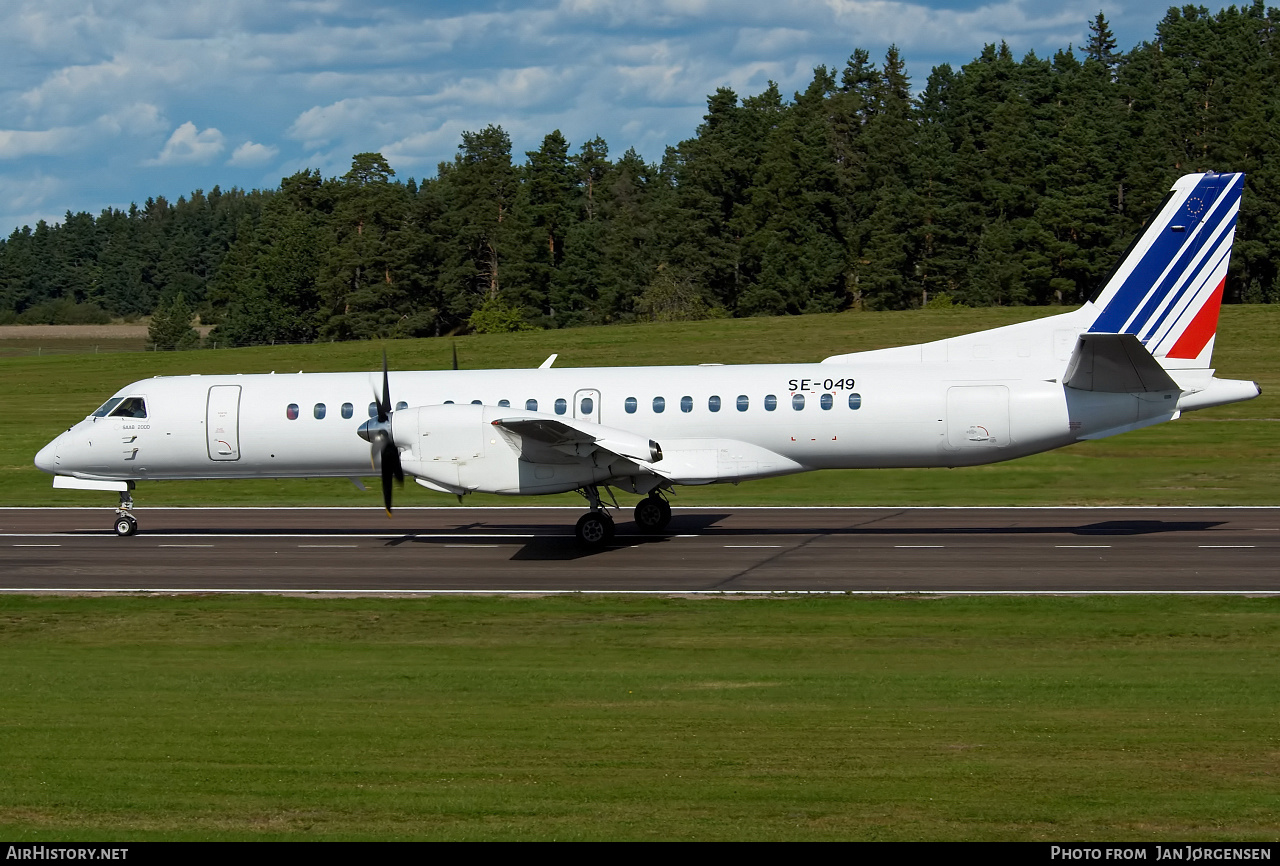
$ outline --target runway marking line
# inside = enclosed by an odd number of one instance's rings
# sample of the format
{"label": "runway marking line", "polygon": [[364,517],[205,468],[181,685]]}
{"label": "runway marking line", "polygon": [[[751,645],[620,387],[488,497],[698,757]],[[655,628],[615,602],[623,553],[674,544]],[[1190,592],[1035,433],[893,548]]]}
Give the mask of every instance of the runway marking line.
{"label": "runway marking line", "polygon": [[1108,549],[1112,547],[1112,545],[1055,545],[1055,548],[1062,549]]}
{"label": "runway marking line", "polygon": [[900,549],[944,549],[946,545],[894,545],[895,548]]}
{"label": "runway marking line", "polygon": [[[761,506],[715,505],[689,506],[672,506],[681,511],[701,511],[733,509],[740,511],[990,511],[998,510],[1017,511],[1116,511],[1123,510],[1180,511],[1195,510],[1211,511],[1242,510],[1276,511],[1280,505],[1216,505],[1166,506],[1144,505],[1082,506],[1052,505],[1048,506],[932,506],[898,505],[865,506],[853,505],[831,506]],[[355,511],[382,512],[384,506],[151,506],[139,511],[331,511]],[[477,511],[490,510],[565,511],[582,512],[582,506],[546,506],[520,505],[513,506],[397,506],[397,511]],[[108,506],[0,506],[0,511],[83,511],[101,513]]]}
{"label": "runway marking line", "polygon": [[25,544],[19,543],[11,545],[14,547],[61,547],[61,544],[37,543],[29,543]]}
{"label": "runway marking line", "polygon": [[613,590],[587,589],[376,589],[320,588],[307,589],[159,588],[120,587],[94,588],[0,587],[0,593],[42,594],[46,593],[97,594],[253,594],[330,596],[337,595],[501,595],[636,595],[679,596],[789,596],[793,595],[958,597],[967,596],[1230,596],[1271,597],[1280,596],[1280,591],[1272,590],[1089,590],[1067,589],[1023,590],[944,590],[920,589],[880,590]]}
{"label": "runway marking line", "polygon": [[157,547],[166,548],[211,548],[215,546],[212,544],[161,544]]}
{"label": "runway marking line", "polygon": [[352,544],[300,544],[297,548],[304,549],[349,549],[358,548],[360,545]]}
{"label": "runway marking line", "polygon": [[724,548],[729,549],[772,549],[781,548],[783,545],[724,545]]}
{"label": "runway marking line", "polygon": [[[428,532],[382,532],[329,534],[323,533],[258,533],[221,530],[215,532],[177,533],[144,530],[140,535],[150,539],[177,538],[205,538],[212,537],[232,539],[349,539],[399,540],[408,537],[415,539],[471,538],[482,539],[524,539],[567,538],[574,537],[572,533],[507,534],[493,533],[476,534],[455,532],[434,533]],[[79,529],[70,532],[24,533],[0,533],[0,538],[44,537],[63,538],[110,537],[116,533],[109,529]]]}
{"label": "runway marking line", "polygon": [[1225,545],[1199,545],[1200,548],[1205,549],[1238,549],[1242,548],[1247,549],[1252,549],[1256,548],[1256,545],[1247,544],[1235,545]]}

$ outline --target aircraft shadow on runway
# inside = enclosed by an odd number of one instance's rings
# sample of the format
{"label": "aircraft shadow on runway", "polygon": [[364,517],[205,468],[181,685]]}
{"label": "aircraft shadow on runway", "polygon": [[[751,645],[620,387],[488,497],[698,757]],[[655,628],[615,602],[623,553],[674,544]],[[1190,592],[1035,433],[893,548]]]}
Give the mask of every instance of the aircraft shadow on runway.
{"label": "aircraft shadow on runway", "polygon": [[676,516],[664,534],[636,534],[633,523],[620,523],[615,541],[598,550],[584,550],[569,533],[538,536],[551,530],[545,525],[501,524],[480,522],[456,526],[457,534],[408,534],[388,541],[385,546],[392,547],[408,543],[430,545],[456,543],[469,531],[476,531],[478,538],[482,532],[534,535],[509,558],[513,561],[571,561],[608,554],[619,549],[665,543],[677,535],[705,535],[719,537],[778,535],[910,536],[919,535],[1028,535],[1124,536],[1176,532],[1202,532],[1223,525],[1226,521],[1115,520],[1078,525],[993,527],[907,527],[877,526],[740,528],[716,526],[732,514],[699,513]]}
{"label": "aircraft shadow on runway", "polygon": [[[535,537],[526,542],[510,557],[515,562],[571,562],[605,554],[623,547],[636,547],[655,544],[665,544],[676,535],[690,535],[708,530],[710,526],[727,518],[729,514],[687,514],[673,520],[667,531],[658,535],[642,535],[636,532],[635,523],[620,523],[613,541],[597,550],[584,550],[571,535],[563,535],[536,537],[537,532],[547,532],[547,526],[521,527],[522,531],[535,532]],[[484,528],[488,530],[515,531],[515,527],[500,527],[485,523],[459,528],[464,531],[468,528]],[[429,537],[417,536],[410,540],[417,542],[443,541]]]}
{"label": "aircraft shadow on runway", "polygon": [[[1166,521],[1120,520],[1099,522],[1082,525],[980,527],[976,526],[834,526],[780,527],[764,528],[714,527],[714,534],[723,536],[738,535],[845,535],[868,536],[933,535],[1022,535],[1027,534],[1105,536],[1140,535],[1174,532],[1203,532],[1222,525],[1227,521]],[[673,521],[671,530],[686,531]]]}

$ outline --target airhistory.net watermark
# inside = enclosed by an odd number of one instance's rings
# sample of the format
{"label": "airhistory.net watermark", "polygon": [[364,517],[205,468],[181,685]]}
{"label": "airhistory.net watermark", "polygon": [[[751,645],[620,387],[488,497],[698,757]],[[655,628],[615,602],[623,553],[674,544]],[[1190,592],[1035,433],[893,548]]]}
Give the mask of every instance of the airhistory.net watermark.
{"label": "airhistory.net watermark", "polygon": [[129,848],[83,847],[52,847],[40,845],[8,845],[6,851],[5,860],[126,860],[128,855]]}

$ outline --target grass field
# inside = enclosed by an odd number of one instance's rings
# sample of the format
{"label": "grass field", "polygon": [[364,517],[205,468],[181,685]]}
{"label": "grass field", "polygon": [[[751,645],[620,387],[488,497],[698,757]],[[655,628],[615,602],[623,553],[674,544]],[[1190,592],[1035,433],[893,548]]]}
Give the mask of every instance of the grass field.
{"label": "grass field", "polygon": [[[1224,306],[1214,358],[1221,376],[1259,380],[1264,395],[1253,401],[1187,415],[1175,423],[1004,464],[955,470],[889,470],[816,473],[731,486],[679,490],[678,504],[703,505],[817,504],[824,505],[1280,504],[1280,306]],[[455,343],[464,368],[537,366],[550,352],[560,353],[559,366],[810,361],[832,354],[936,339],[1045,315],[1043,308],[870,313],[588,328],[509,335],[397,341],[385,344],[392,365],[399,369],[447,369]],[[152,375],[285,371],[378,370],[384,344],[342,343],[190,352],[0,358],[0,496],[2,505],[111,504],[112,495],[51,490],[50,480],[30,463],[37,450],[57,433],[83,417],[123,384]],[[377,492],[360,494],[344,480],[169,482],[143,485],[135,495],[141,505],[265,504],[300,505],[377,504]],[[466,504],[579,504],[579,496],[530,499],[471,496]],[[397,501],[412,505],[450,505],[455,500],[408,484]]]}
{"label": "grass field", "polygon": [[639,600],[561,597],[540,599],[30,598],[0,598],[0,767],[0,837],[15,841],[186,839],[959,839],[1071,841],[1276,841],[1280,801],[1280,738],[1275,713],[1280,697],[1280,600],[1238,598]]}
{"label": "grass field", "polygon": [[[1276,841],[1279,807],[1280,599],[1235,597],[640,599],[591,597],[358,599],[0,596],[0,838],[33,842],[171,839],[732,839]],[[1280,423],[1280,307],[1224,308],[1216,359],[1222,376],[1258,379],[1265,396],[1129,435],[1003,465],[971,469],[824,473],[681,493],[686,504],[1280,504],[1276,432]],[[575,330],[456,340],[463,367],[535,366],[554,351],[565,365],[814,360],[833,353],[938,338],[1033,317],[1043,310],[1010,310],[865,314]],[[36,450],[127,382],[155,374],[378,369],[382,346],[359,343],[227,351],[0,358],[0,504],[112,504],[111,498],[54,490],[30,462]],[[137,497],[146,504],[377,504],[342,481],[144,484]],[[387,343],[396,368],[447,368],[451,340]],[[409,485],[400,502],[451,504]]]}

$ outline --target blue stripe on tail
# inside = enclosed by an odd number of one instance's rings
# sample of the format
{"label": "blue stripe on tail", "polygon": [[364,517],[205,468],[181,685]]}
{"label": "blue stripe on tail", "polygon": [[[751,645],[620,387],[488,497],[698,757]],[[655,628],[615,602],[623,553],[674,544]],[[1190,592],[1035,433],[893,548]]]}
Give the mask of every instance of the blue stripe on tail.
{"label": "blue stripe on tail", "polygon": [[[1172,214],[1166,216],[1156,215],[1158,222],[1149,226],[1143,234],[1155,232],[1154,239],[1130,274],[1091,325],[1090,332],[1147,334],[1149,338],[1189,288],[1199,283],[1195,274],[1187,273],[1201,249],[1225,222],[1226,231],[1218,235],[1218,243],[1229,237],[1235,221],[1235,204],[1242,191],[1242,175],[1205,174]],[[1179,293],[1152,325],[1151,319],[1174,289]],[[1219,258],[1217,253],[1204,257],[1196,272],[1209,268],[1210,261]],[[1175,231],[1173,227],[1183,227],[1183,231]],[[1150,291],[1158,283],[1157,291]]]}

